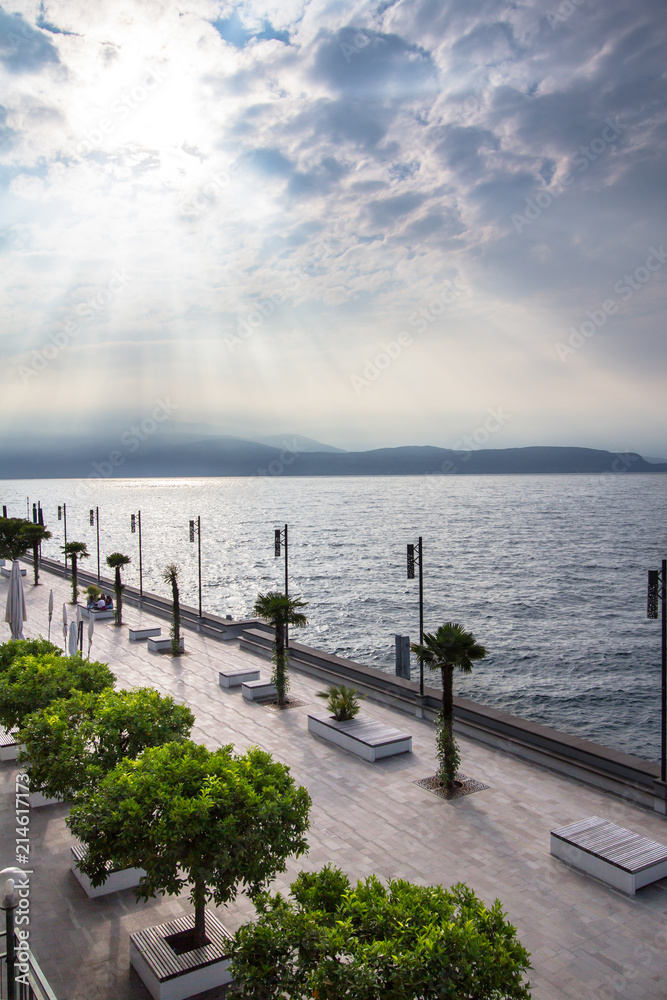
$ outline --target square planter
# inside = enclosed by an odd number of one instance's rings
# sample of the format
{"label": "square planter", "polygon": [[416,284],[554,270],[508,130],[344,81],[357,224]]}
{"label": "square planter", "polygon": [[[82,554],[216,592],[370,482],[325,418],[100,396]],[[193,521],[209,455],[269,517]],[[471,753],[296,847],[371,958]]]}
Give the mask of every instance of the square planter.
{"label": "square planter", "polygon": [[412,752],[412,737],[380,722],[362,717],[344,721],[338,721],[332,716],[326,715],[320,716],[308,715],[308,731],[323,739],[371,762],[385,757]]}
{"label": "square planter", "polygon": [[18,752],[22,747],[16,741],[15,734],[7,731],[3,728],[0,728],[0,761],[12,761],[17,759]]}
{"label": "square planter", "polygon": [[149,627],[136,629],[130,627],[128,630],[129,640],[134,642],[143,640],[144,639],[153,638],[161,636],[161,627]]}
{"label": "square planter", "polygon": [[242,685],[242,694],[244,699],[251,701],[271,700],[277,698],[277,692],[275,686],[269,681],[259,679],[243,682]]}
{"label": "square planter", "polygon": [[212,912],[206,911],[206,932],[209,942],[206,946],[179,954],[174,950],[167,939],[175,935],[186,933],[194,929],[194,913],[154,927],[130,934],[130,962],[155,1000],[181,1000],[231,982],[232,978],[229,972],[229,943],[232,937]]}
{"label": "square planter", "polygon": [[245,683],[260,680],[260,672],[258,668],[241,668],[229,668],[219,671],[219,686],[226,689],[236,686],[240,686]]}
{"label": "square planter", "polygon": [[79,870],[78,863],[84,853],[83,845],[79,844],[71,847],[72,860],[71,865],[71,870],[89,898],[94,898],[138,886],[141,878],[146,874],[142,868],[132,868],[117,870],[110,869],[107,879],[101,886],[93,887],[89,878]]}
{"label": "square planter", "polygon": [[[171,652],[171,638],[148,638],[147,640],[147,646],[149,651],[161,653],[167,653]],[[180,651],[184,651],[184,638],[181,637],[179,647]]]}

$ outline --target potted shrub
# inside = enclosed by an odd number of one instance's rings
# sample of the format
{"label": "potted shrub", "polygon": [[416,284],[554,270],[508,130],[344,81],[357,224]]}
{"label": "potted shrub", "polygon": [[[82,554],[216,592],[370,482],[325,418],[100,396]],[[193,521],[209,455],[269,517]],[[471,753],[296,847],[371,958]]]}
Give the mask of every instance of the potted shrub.
{"label": "potted shrub", "polygon": [[334,719],[338,721],[345,721],[353,719],[358,713],[360,708],[358,701],[365,696],[355,689],[341,685],[332,685],[327,692],[317,692],[317,696],[323,698],[327,699],[327,706]]}
{"label": "potted shrub", "polygon": [[188,740],[147,749],[135,760],[126,759],[77,800],[67,820],[70,829],[88,847],[79,867],[96,884],[103,880],[110,860],[128,867],[143,867],[146,873],[135,893],[146,900],[159,893],[176,894],[189,885],[194,914],[131,936],[131,962],[154,996],[186,997],[229,981],[226,935],[214,914],[205,910],[209,899],[219,905],[233,900],[243,884],[253,897],[285,866],[288,857],[305,852],[310,799],[306,790],[296,785],[287,767],[256,747],[236,756],[231,745],[211,751]]}
{"label": "potted shrub", "polygon": [[334,685],[326,692],[318,692],[318,696],[326,698],[330,716],[308,714],[308,731],[317,736],[371,762],[405,752],[411,752],[412,740],[410,735],[368,718],[356,719],[359,709],[358,700],[364,696],[355,689],[341,685]]}

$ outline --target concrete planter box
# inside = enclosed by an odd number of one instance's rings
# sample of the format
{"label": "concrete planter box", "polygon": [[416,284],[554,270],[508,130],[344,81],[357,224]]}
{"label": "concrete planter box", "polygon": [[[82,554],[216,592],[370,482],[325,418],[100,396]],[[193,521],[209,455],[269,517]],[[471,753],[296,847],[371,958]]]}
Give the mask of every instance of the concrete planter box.
{"label": "concrete planter box", "polygon": [[129,640],[133,642],[140,641],[144,639],[153,638],[161,636],[161,627],[149,627],[137,629],[128,628],[128,632]]}
{"label": "concrete planter box", "polygon": [[308,728],[309,732],[370,762],[387,757],[412,751],[412,737],[375,720],[356,717],[352,720],[338,721],[331,715],[318,716],[308,715]]}
{"label": "concrete planter box", "polygon": [[138,886],[141,878],[146,874],[142,868],[131,868],[119,870],[110,870],[107,878],[101,886],[93,887],[89,878],[78,869],[78,861],[83,857],[84,849],[82,845],[76,845],[71,848],[72,859],[71,864],[71,870],[89,898],[94,898]]}
{"label": "concrete planter box", "polygon": [[95,622],[107,620],[115,620],[115,613],[113,609],[107,610],[98,609],[100,610],[89,609],[79,605],[82,617],[86,620],[92,618]]}
{"label": "concrete planter box", "polygon": [[[171,652],[171,639],[165,638],[148,638],[147,643],[149,651],[161,653],[167,653]],[[184,651],[184,638],[181,636],[179,647],[180,651]]]}
{"label": "concrete planter box", "polygon": [[276,687],[269,681],[257,680],[252,680],[242,683],[242,694],[244,699],[251,701],[271,700],[277,697]]}
{"label": "concrete planter box", "polygon": [[15,737],[15,733],[7,732],[4,728],[0,728],[0,761],[12,761],[17,759],[19,750],[23,748],[21,744],[17,743]]}
{"label": "concrete planter box", "polygon": [[226,689],[260,679],[260,673],[259,669],[253,668],[228,668],[219,672],[219,686]]}
{"label": "concrete planter box", "polygon": [[189,931],[194,928],[194,913],[130,935],[130,962],[155,1000],[182,1000],[208,990],[230,983],[232,978],[229,972],[229,943],[231,936],[213,913],[206,911],[206,933],[210,943],[202,948],[179,954],[175,952],[166,939],[172,935]]}

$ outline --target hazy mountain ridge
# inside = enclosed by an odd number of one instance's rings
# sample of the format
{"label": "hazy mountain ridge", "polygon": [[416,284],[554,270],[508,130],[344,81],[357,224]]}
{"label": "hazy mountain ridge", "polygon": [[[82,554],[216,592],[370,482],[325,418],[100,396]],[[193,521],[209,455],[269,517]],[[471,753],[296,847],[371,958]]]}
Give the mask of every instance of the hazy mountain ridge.
{"label": "hazy mountain ridge", "polygon": [[537,446],[464,452],[430,446],[404,446],[359,452],[299,450],[297,436],[278,447],[233,437],[160,430],[150,435],[125,432],[121,436],[93,442],[80,437],[54,442],[17,443],[5,442],[0,446],[0,479],[147,477],[308,476],[542,474],[656,473],[667,472],[667,463],[652,464],[636,453],[620,454],[601,450],[576,447]]}

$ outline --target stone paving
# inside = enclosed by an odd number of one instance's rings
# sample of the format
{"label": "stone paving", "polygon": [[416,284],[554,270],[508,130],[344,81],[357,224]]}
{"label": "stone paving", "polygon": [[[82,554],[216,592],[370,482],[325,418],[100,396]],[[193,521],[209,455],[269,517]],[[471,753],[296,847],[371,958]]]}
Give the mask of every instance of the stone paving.
{"label": "stone paving", "polygon": [[[216,674],[221,665],[259,663],[267,676],[271,665],[239,650],[237,643],[223,643],[185,631],[186,654],[178,659],[148,652],[146,643],[129,643],[127,631],[104,622],[96,627],[92,657],[109,662],[121,686],[150,685],[190,705],[197,717],[193,737],[211,747],[232,742],[240,749],[257,744],[290,766],[295,779],[307,787],[313,799],[308,855],[291,864],[274,886],[285,888],[298,870],[332,862],[353,876],[403,877],[422,884],[467,882],[488,904],[498,897],[532,957],[531,983],[534,1000],[648,1000],[667,997],[667,880],[642,890],[632,899],[564,865],[549,855],[549,830],[595,813],[661,842],[667,841],[666,819],[607,794],[461,737],[462,770],[490,788],[449,802],[413,783],[434,773],[434,726],[366,700],[362,712],[412,733],[414,753],[369,764],[321,741],[307,733],[306,713],[323,705],[314,695],[323,685],[293,670],[290,691],[306,705],[280,712],[243,700],[240,690],[222,691]],[[34,872],[31,897],[31,946],[59,1000],[146,1000],[150,996],[129,965],[130,932],[188,912],[187,894],[137,903],[131,890],[89,901],[69,870],[71,836],[65,824],[66,805],[54,805],[31,812],[31,853]],[[69,582],[42,572],[42,584],[35,589],[26,578],[27,636],[47,633],[47,595],[53,586],[56,602],[52,636],[62,639],[62,603],[69,597]],[[0,764],[2,845],[0,867],[13,864],[15,764]],[[243,897],[218,913],[231,931],[252,917],[252,905]],[[132,625],[160,624],[167,635],[168,625],[128,606],[123,617]],[[4,608],[7,580],[0,583],[0,606]],[[10,636],[3,621],[2,642]]]}

